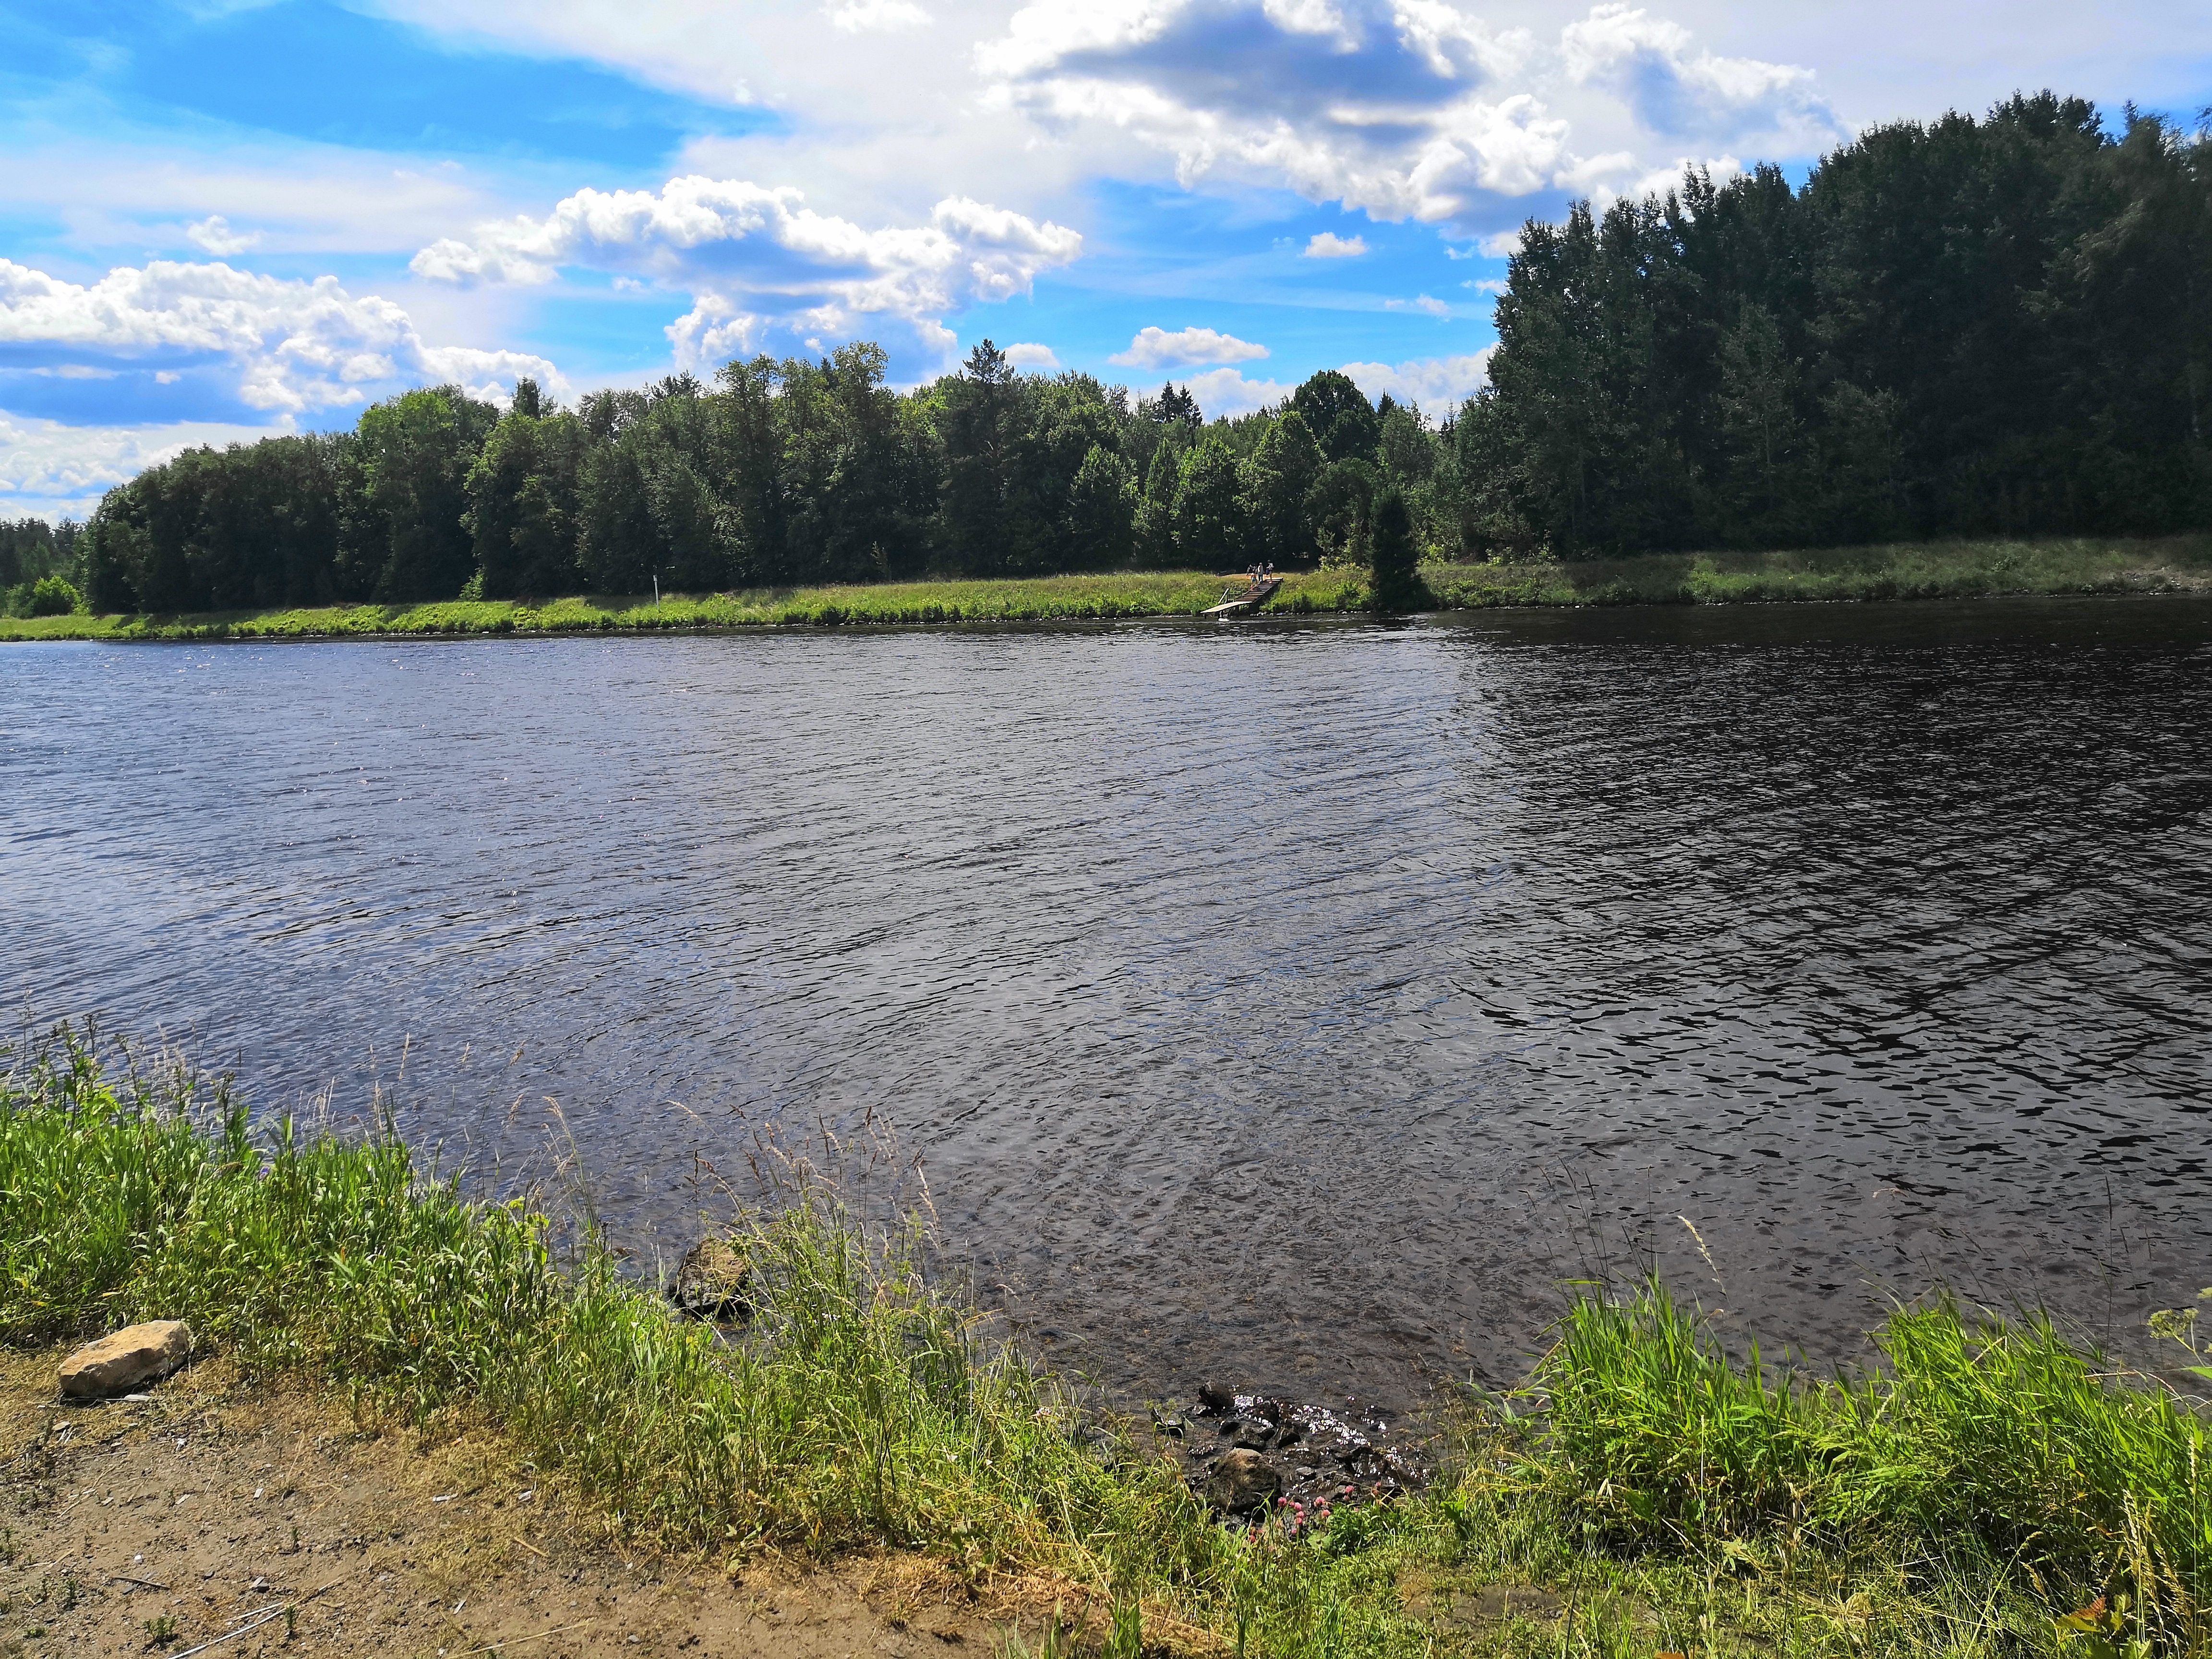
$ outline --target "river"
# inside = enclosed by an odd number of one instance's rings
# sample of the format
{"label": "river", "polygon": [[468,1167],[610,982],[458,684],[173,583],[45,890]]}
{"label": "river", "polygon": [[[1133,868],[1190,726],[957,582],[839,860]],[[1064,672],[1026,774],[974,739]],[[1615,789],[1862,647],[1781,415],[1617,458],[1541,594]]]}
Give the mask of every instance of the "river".
{"label": "river", "polygon": [[680,1251],[759,1143],[866,1127],[920,1167],[951,1252],[1037,1348],[1123,1392],[1184,1396],[1205,1374],[1287,1392],[1406,1401],[1442,1375],[1516,1376],[1571,1279],[1659,1269],[1735,1331],[1827,1358],[1850,1352],[1887,1297],[1944,1281],[1984,1300],[2045,1303],[2094,1337],[2121,1341],[2212,1275],[2212,602],[2165,599],[1481,613],[1415,622],[820,632],[684,638],[195,646],[58,645],[0,649],[0,991],[40,1018],[100,1010],[109,1027],[234,1070],[256,1107],[365,1115],[375,1085],[407,1133],[488,1188],[576,1177],[641,1272]]}

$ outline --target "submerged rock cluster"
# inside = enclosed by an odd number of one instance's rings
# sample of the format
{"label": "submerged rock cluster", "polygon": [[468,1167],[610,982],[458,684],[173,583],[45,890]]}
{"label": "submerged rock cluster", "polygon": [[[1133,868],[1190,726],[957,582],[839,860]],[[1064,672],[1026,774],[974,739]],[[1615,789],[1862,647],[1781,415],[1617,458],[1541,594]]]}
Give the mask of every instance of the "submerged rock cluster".
{"label": "submerged rock cluster", "polygon": [[1153,1413],[1155,1440],[1182,1464],[1194,1490],[1224,1519],[1250,1520],[1274,1512],[1293,1533],[1325,1522],[1334,1510],[1350,1504],[1392,1499],[1421,1483],[1425,1476],[1413,1450],[1382,1414],[1348,1398],[1342,1408],[1249,1394],[1209,1382],[1198,1390],[1198,1405],[1187,1414],[1170,1405]]}

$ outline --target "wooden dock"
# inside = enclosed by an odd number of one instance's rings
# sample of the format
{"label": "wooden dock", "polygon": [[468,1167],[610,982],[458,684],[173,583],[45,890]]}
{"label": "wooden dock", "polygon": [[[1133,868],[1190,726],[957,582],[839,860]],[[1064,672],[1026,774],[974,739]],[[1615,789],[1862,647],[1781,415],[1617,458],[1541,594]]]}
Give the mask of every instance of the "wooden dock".
{"label": "wooden dock", "polygon": [[1252,582],[1247,588],[1225,594],[1222,602],[1200,614],[1209,617],[1229,617],[1242,614],[1255,608],[1274,594],[1282,585],[1282,579],[1278,577]]}

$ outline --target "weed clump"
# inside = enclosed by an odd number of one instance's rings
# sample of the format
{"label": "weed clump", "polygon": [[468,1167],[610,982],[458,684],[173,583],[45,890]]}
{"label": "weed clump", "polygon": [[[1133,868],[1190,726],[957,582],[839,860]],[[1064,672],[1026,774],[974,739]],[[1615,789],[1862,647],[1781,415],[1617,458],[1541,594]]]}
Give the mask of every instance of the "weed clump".
{"label": "weed clump", "polygon": [[1771,1575],[1785,1561],[1821,1583],[1884,1578],[1900,1603],[1977,1596],[2015,1623],[2045,1619],[2044,1642],[2069,1632],[2046,1621],[2086,1609],[2127,1608],[2130,1638],[2164,1651],[2201,1653],[2212,1630],[2203,1602],[2212,1565],[2212,1423],[2154,1378],[2118,1372],[2070,1343],[2046,1317],[1968,1317],[1949,1296],[1895,1311],[1873,1335],[1877,1362],[1826,1378],[1769,1366],[1757,1350],[1734,1364],[1698,1315],[1655,1279],[1620,1301],[1586,1294],[1575,1301],[1527,1387],[1541,1410],[1517,1419],[1504,1401],[1479,1415],[1486,1428],[1455,1503],[1504,1504],[1616,1559],[1714,1559]]}

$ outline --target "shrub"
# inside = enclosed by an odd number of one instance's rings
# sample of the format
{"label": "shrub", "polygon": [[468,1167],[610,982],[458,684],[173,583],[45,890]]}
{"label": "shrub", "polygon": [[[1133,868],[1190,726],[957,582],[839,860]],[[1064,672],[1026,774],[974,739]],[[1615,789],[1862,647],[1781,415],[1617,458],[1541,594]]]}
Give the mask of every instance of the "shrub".
{"label": "shrub", "polygon": [[7,592],[7,613],[20,617],[32,618],[74,614],[85,611],[85,604],[77,588],[59,575],[49,575],[33,582],[22,583]]}

